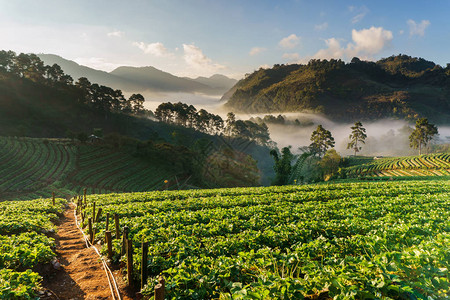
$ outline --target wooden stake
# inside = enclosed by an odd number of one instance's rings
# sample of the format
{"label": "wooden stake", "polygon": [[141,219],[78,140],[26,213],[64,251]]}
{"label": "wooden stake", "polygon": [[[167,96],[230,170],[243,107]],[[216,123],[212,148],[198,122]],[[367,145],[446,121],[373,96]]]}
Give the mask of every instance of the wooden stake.
{"label": "wooden stake", "polygon": [[126,243],[128,238],[128,230],[129,230],[127,226],[126,225],[123,229],[122,247],[121,251],[121,255],[124,255],[126,253],[127,245]]}
{"label": "wooden stake", "polygon": [[157,300],[164,300],[165,295],[164,294],[164,289],[162,285],[161,284],[157,284],[155,287],[154,295],[154,299]]}
{"label": "wooden stake", "polygon": [[164,292],[165,288],[165,280],[163,276],[161,274],[158,279],[159,280],[159,284],[161,284]]}
{"label": "wooden stake", "polygon": [[55,194],[56,193],[52,192],[52,199],[53,207],[55,204]]}
{"label": "wooden stake", "polygon": [[119,219],[119,217],[117,213],[114,214],[115,227],[116,235],[116,239],[119,239],[120,235]]}
{"label": "wooden stake", "polygon": [[87,203],[87,199],[86,195],[87,191],[87,188],[84,188],[83,192],[84,190],[84,200],[86,206]]}
{"label": "wooden stake", "polygon": [[133,269],[133,259],[132,246],[132,242],[130,239],[126,239],[126,243],[127,249],[126,253],[127,257],[127,274],[128,284],[131,288],[133,285],[133,281],[132,277]]}
{"label": "wooden stake", "polygon": [[89,230],[90,238],[91,243],[93,244],[94,238],[94,234],[92,224],[92,218],[89,218],[88,221]]}
{"label": "wooden stake", "polygon": [[108,258],[111,259],[112,259],[113,254],[112,249],[112,238],[111,233],[110,231],[106,231],[105,234],[107,246]]}
{"label": "wooden stake", "polygon": [[94,221],[95,223],[95,212],[96,204],[94,201],[93,204],[92,218]]}
{"label": "wooden stake", "polygon": [[141,290],[143,289],[147,281],[148,275],[147,262],[148,264],[148,242],[142,242],[142,249],[141,268]]}
{"label": "wooden stake", "polygon": [[109,213],[106,213],[106,221],[105,230],[108,231],[109,229],[109,217],[110,217]]}
{"label": "wooden stake", "polygon": [[95,222],[98,223],[99,220],[102,212],[102,208],[99,208],[97,213],[96,216]]}

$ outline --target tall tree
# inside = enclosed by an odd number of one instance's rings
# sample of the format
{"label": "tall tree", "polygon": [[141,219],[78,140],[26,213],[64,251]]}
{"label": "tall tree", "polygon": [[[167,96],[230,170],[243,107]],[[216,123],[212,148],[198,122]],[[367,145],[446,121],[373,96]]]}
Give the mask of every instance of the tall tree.
{"label": "tall tree", "polygon": [[225,130],[225,134],[229,136],[233,136],[235,135],[236,127],[236,118],[234,113],[233,112],[229,112],[227,115],[227,118],[225,122],[226,125]]}
{"label": "tall tree", "polygon": [[132,111],[136,114],[144,110],[144,106],[145,98],[140,94],[132,94],[128,100],[132,109]]}
{"label": "tall tree", "polygon": [[312,142],[309,147],[311,152],[318,155],[320,157],[326,152],[328,148],[330,148],[334,147],[335,143],[334,139],[331,134],[331,132],[325,129],[324,129],[322,125],[318,125],[317,129],[313,132],[310,139]]}
{"label": "tall tree", "polygon": [[348,143],[347,148],[348,149],[353,149],[355,154],[354,154],[356,157],[356,153],[360,151],[362,147],[357,145],[360,143],[365,144],[365,140],[367,137],[366,133],[366,129],[363,127],[361,122],[356,122],[351,128],[353,132],[349,135],[350,143]]}
{"label": "tall tree", "polygon": [[416,122],[415,128],[409,137],[410,142],[410,146],[414,149],[419,149],[419,155],[421,155],[422,150],[422,146],[426,146],[431,139],[432,139],[434,135],[438,134],[438,130],[436,126],[432,124],[428,123],[428,119],[424,118],[419,118]]}

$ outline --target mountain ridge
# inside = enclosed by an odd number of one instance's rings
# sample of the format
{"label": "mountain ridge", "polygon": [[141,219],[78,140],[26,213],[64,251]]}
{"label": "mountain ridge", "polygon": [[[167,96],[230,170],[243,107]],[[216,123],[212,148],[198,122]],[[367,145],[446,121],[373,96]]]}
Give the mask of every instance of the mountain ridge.
{"label": "mountain ridge", "polygon": [[37,55],[45,64],[49,65],[58,64],[66,74],[70,75],[76,80],[81,77],[86,77],[89,81],[125,91],[134,93],[147,91],[164,92],[176,92],[201,93],[215,95],[221,95],[235,84],[237,80],[226,77],[225,75],[215,74],[208,78],[204,77],[193,78],[179,77],[151,66],[138,67],[126,66],[121,66],[110,72],[103,71],[81,65],[73,61],[54,54],[44,54],[42,53]]}
{"label": "mountain ridge", "polygon": [[371,120],[383,118],[388,118],[412,120],[418,117],[426,117],[435,122],[450,124],[450,65],[445,68],[420,58],[416,58],[405,55],[398,55],[372,62],[363,61],[355,57],[349,64],[339,60],[312,60],[307,64],[275,65],[271,68],[265,69],[261,68],[240,81],[222,97],[222,101],[227,101],[224,106],[236,112],[256,113],[295,112],[307,111],[321,113],[336,121],[344,121]]}

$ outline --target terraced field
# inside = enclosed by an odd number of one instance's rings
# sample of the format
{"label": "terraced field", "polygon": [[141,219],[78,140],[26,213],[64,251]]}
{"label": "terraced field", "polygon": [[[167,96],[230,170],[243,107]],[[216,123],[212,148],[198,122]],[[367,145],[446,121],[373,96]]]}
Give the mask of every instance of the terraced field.
{"label": "terraced field", "polygon": [[87,187],[90,193],[123,192],[132,192],[153,190],[161,188],[164,184],[164,180],[172,179],[174,175],[169,172],[158,167],[158,165],[153,164],[124,152],[116,151],[110,148],[82,145],[78,147],[77,166],[76,171],[71,174],[70,178],[70,182],[67,186],[79,193],[82,187]]}
{"label": "terraced field", "polygon": [[0,198],[32,198],[47,197],[51,196],[52,191],[59,191],[56,187],[48,189],[49,186],[53,186],[56,182],[66,178],[69,172],[73,170],[75,165],[76,151],[75,147],[61,141],[25,138],[0,137]]}
{"label": "terraced field", "polygon": [[70,140],[52,139],[42,139],[7,137],[0,137],[0,200],[22,200],[51,197],[52,192],[64,197],[81,193],[85,187],[89,194],[96,193],[145,191],[159,189],[165,186],[164,181],[168,180],[173,186],[179,178],[167,168],[162,168],[157,164],[135,157],[131,154],[102,146],[89,144],[85,145],[73,144]]}
{"label": "terraced field", "polygon": [[350,167],[346,169],[348,177],[373,176],[383,177],[386,176],[394,177],[399,176],[446,176],[450,175],[450,153],[439,153],[435,154],[431,154],[416,156],[393,158],[388,158],[378,159],[366,164]]}

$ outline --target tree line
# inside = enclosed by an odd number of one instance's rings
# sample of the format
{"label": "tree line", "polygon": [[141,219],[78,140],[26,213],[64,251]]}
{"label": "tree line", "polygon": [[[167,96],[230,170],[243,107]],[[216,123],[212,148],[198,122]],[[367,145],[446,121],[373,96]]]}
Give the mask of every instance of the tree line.
{"label": "tree line", "polygon": [[165,123],[178,125],[194,129],[212,135],[221,135],[236,138],[241,138],[256,142],[257,144],[265,146],[273,146],[274,144],[270,137],[267,125],[264,123],[258,123],[247,120],[238,120],[233,112],[229,112],[225,121],[220,116],[208,112],[204,109],[197,110],[194,106],[179,102],[177,103],[166,102],[159,105],[155,111],[154,116],[160,121]]}
{"label": "tree line", "polygon": [[[323,179],[329,178],[339,172],[339,168],[342,163],[342,159],[338,153],[333,149],[335,142],[330,131],[326,130],[322,125],[318,125],[316,129],[312,133],[310,139],[312,143],[309,146],[302,148],[303,154],[299,156],[294,155],[290,150],[291,147],[284,147],[280,153],[276,150],[271,150],[270,153],[274,160],[274,168],[276,176],[272,184],[279,185],[283,185],[291,183],[293,177],[299,165],[304,164],[307,159],[317,157],[316,161],[311,172],[315,172]],[[419,118],[416,122],[415,127],[411,132],[409,139],[411,148],[419,150],[419,155],[422,155],[422,150],[438,133],[438,129],[434,124],[430,124],[426,118]],[[347,149],[352,149],[355,155],[360,152],[367,137],[366,131],[361,122],[357,121],[351,128],[351,132]]]}
{"label": "tree line", "polygon": [[79,78],[75,83],[72,77],[64,72],[58,64],[46,65],[37,55],[21,53],[17,55],[14,51],[8,51],[0,50],[0,73],[7,73],[22,79],[27,79],[37,83],[56,88],[69,90],[75,94],[77,101],[81,104],[85,104],[97,110],[107,113],[112,112],[117,113],[140,114],[151,113],[145,110],[143,104],[145,100],[141,94],[133,94],[127,100],[121,90],[112,88],[94,83],[93,85],[86,77]]}

